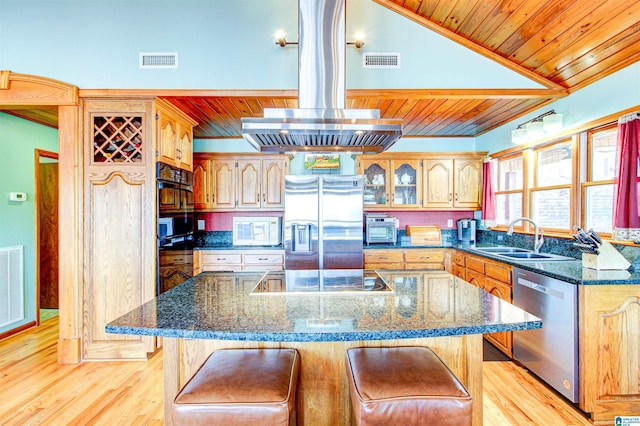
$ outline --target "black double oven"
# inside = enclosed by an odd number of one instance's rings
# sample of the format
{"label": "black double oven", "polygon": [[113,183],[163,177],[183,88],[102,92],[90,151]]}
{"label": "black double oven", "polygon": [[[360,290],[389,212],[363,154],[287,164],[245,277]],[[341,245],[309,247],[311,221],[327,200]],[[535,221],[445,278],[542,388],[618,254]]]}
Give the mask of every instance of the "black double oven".
{"label": "black double oven", "polygon": [[156,261],[157,273],[157,295],[183,282],[193,275],[194,220],[193,187],[193,173],[164,163],[157,163],[157,257]]}

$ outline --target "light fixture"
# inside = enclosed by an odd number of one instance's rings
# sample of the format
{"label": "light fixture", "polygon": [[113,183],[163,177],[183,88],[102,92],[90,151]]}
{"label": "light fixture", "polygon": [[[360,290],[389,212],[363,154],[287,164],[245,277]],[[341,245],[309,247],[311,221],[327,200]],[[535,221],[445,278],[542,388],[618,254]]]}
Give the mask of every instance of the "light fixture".
{"label": "light fixture", "polygon": [[512,131],[512,144],[518,144],[539,139],[548,134],[554,133],[562,129],[562,114],[558,114],[553,109],[517,126],[517,128]]}
{"label": "light fixture", "polygon": [[361,32],[359,32],[355,34],[355,41],[353,42],[347,42],[347,45],[353,45],[358,49],[365,45],[364,34]]}
{"label": "light fixture", "polygon": [[285,32],[281,30],[276,32],[275,36],[276,40],[275,43],[279,45],[280,47],[284,47],[288,45],[296,45],[299,43],[297,42],[287,42],[286,39]]}

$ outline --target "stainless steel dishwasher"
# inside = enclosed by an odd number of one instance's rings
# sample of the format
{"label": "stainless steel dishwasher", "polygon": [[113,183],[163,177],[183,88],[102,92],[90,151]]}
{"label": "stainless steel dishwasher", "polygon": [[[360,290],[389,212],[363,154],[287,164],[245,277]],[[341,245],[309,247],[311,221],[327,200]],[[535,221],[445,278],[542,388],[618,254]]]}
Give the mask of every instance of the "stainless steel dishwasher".
{"label": "stainless steel dishwasher", "polygon": [[513,357],[519,362],[572,402],[578,402],[579,379],[578,360],[577,285],[562,281],[523,269],[513,268],[513,304],[526,311],[542,319],[543,324],[541,329],[519,331],[513,332]]}

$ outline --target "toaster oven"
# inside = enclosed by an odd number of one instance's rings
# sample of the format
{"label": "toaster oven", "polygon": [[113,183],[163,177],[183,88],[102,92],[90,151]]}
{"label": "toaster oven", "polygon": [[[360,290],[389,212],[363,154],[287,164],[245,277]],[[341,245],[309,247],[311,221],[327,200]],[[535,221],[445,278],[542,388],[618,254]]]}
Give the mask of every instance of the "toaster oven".
{"label": "toaster oven", "polygon": [[397,240],[397,219],[394,217],[390,217],[386,216],[367,216],[365,222],[365,232],[366,244],[379,243],[395,244]]}

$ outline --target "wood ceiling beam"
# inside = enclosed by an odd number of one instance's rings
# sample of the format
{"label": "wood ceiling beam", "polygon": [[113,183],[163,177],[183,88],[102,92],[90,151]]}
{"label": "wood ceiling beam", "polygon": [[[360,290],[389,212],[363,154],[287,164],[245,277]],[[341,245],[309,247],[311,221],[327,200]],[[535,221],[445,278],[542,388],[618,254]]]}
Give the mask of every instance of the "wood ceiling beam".
{"label": "wood ceiling beam", "polygon": [[488,58],[495,62],[524,76],[548,88],[561,91],[566,89],[558,84],[524,67],[514,63],[506,58],[482,46],[475,43],[452,31],[437,24],[422,16],[417,14],[390,0],[372,0],[386,8],[395,12],[469,49]]}

